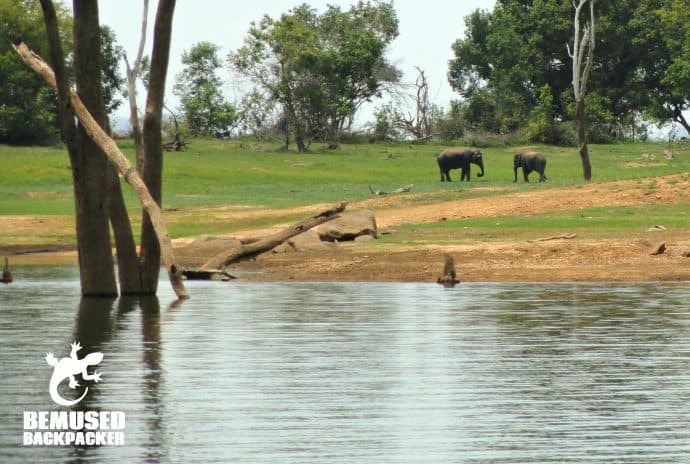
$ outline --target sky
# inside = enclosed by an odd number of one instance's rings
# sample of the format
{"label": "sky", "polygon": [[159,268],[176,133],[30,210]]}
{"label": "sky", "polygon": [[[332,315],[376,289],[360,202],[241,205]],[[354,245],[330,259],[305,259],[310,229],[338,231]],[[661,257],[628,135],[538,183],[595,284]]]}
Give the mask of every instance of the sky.
{"label": "sky", "polygon": [[[413,83],[416,77],[415,65],[424,70],[429,86],[429,94],[431,102],[447,107],[450,100],[459,97],[451,89],[446,79],[448,61],[452,56],[451,43],[464,36],[464,17],[476,9],[492,10],[495,0],[430,0],[426,2],[415,0],[398,0],[394,2],[399,22],[399,36],[392,44],[388,52],[389,60],[403,72],[403,82]],[[357,1],[317,0],[254,0],[239,2],[223,0],[177,0],[175,9],[170,59],[166,92],[168,106],[176,107],[178,103],[172,93],[172,86],[176,75],[182,71],[181,55],[195,44],[202,41],[208,41],[221,47],[221,57],[225,58],[228,53],[241,47],[252,21],[259,21],[265,14],[275,18],[302,3],[307,3],[322,13],[328,4],[336,4],[346,9]],[[118,43],[122,45],[131,59],[135,56],[139,42],[142,8],[142,0],[101,0],[99,6],[101,23],[110,26],[116,34]],[[149,7],[149,29],[145,53],[150,55],[153,25],[157,1],[151,0]],[[356,121],[361,125],[370,119],[372,108],[366,108]],[[235,98],[233,87],[229,86],[225,93],[232,102]],[[231,81],[230,71],[226,67],[220,76],[225,80]],[[126,104],[118,111],[118,115],[127,116]]]}

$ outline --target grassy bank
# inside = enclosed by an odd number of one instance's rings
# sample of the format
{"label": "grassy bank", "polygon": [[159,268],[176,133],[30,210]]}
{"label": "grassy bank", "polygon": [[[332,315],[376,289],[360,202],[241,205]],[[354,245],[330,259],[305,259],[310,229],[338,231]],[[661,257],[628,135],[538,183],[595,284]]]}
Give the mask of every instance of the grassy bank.
{"label": "grassy bank", "polygon": [[[369,186],[376,190],[391,191],[403,185],[414,184],[414,193],[427,193],[412,200],[419,203],[504,194],[532,189],[549,189],[583,185],[579,155],[574,148],[544,146],[532,147],[548,156],[547,183],[526,185],[520,180],[513,184],[512,158],[516,147],[483,148],[486,176],[477,178],[478,167],[472,166],[472,183],[441,183],[434,157],[446,145],[428,144],[375,144],[343,145],[333,151],[316,144],[308,155],[282,151],[277,143],[266,143],[249,140],[238,141],[200,140],[194,139],[186,152],[166,153],[164,179],[164,209],[188,212],[170,215],[169,226],[174,237],[263,227],[295,218],[295,214],[269,217],[242,217],[238,214],[231,220],[220,220],[203,207],[230,205],[245,207],[285,208],[311,204],[361,200],[371,197]],[[26,230],[19,236],[10,233],[0,234],[1,243],[26,243],[34,239],[44,244],[68,242],[73,239],[72,225],[73,203],[69,162],[64,148],[13,147],[0,146],[0,216],[51,216],[50,231]],[[477,219],[466,222],[404,228],[409,235],[443,236],[445,229],[460,228],[477,232],[477,236],[519,235],[536,228],[544,231],[583,228],[595,229],[602,235],[658,222],[669,222],[686,211],[681,204],[657,209],[604,208],[591,211],[576,211],[501,218],[501,228],[495,228],[496,220]],[[642,144],[590,145],[594,183],[631,179],[647,179],[690,171],[690,144]],[[140,215],[137,203],[129,188],[125,188],[128,202],[136,223]],[[131,141],[123,141],[120,147],[133,159],[133,147]],[[674,160],[664,159],[664,151],[673,152]],[[452,171],[451,176],[457,181],[460,171]]]}

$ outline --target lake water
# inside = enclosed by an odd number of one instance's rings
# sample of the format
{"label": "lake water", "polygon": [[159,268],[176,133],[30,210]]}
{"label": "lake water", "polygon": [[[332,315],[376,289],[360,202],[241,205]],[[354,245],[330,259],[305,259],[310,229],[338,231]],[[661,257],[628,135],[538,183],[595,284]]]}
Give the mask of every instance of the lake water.
{"label": "lake water", "polygon": [[[14,269],[16,283],[0,287],[0,463],[80,462],[264,463],[690,463],[690,283],[595,284],[471,283],[447,289],[432,283],[323,283],[187,282],[192,298],[178,305],[164,280],[158,299],[79,300],[76,268],[26,267]],[[84,346],[78,356],[99,350],[105,357],[95,369],[103,375],[100,383],[83,382],[90,390],[77,409],[125,412],[124,447],[22,447],[24,411],[69,411],[52,402],[47,389],[53,368],[43,359],[49,351],[59,358],[68,356],[74,339]],[[64,381],[62,395],[71,395]]]}

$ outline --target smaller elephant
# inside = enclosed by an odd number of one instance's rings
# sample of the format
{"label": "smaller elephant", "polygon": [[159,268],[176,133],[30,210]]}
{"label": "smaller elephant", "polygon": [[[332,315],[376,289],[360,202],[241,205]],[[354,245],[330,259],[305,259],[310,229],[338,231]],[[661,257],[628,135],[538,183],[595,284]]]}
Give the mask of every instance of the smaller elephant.
{"label": "smaller elephant", "polygon": [[543,155],[534,153],[517,153],[514,157],[514,182],[517,182],[517,168],[522,167],[524,179],[525,182],[529,182],[528,176],[533,170],[540,174],[539,182],[543,182],[548,179],[545,177],[546,160]]}
{"label": "smaller elephant", "polygon": [[470,181],[470,163],[479,166],[480,170],[478,177],[484,176],[484,167],[482,153],[478,150],[474,150],[457,147],[444,149],[437,157],[437,162],[440,170],[441,178],[441,182],[446,181],[450,182],[451,180],[449,173],[450,169],[461,169],[461,181],[465,180]]}

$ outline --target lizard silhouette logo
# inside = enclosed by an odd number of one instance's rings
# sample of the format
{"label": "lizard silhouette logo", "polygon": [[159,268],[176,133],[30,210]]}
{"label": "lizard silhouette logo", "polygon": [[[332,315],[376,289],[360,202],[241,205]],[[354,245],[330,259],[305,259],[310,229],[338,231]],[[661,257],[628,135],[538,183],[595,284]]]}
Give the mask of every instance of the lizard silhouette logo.
{"label": "lizard silhouette logo", "polygon": [[71,344],[71,352],[69,357],[64,357],[58,360],[52,353],[47,353],[45,359],[49,365],[54,368],[49,385],[49,393],[52,400],[57,404],[63,406],[72,406],[84,399],[88,392],[88,387],[85,387],[84,391],[81,396],[73,400],[68,400],[62,397],[57,389],[64,380],[69,379],[69,389],[75,389],[80,386],[75,377],[77,374],[81,374],[82,379],[97,382],[101,381],[101,374],[95,371],[90,375],[87,370],[89,366],[94,366],[100,363],[103,359],[103,354],[100,352],[93,352],[80,359],[78,358],[77,353],[81,350],[82,346],[76,341]]}

